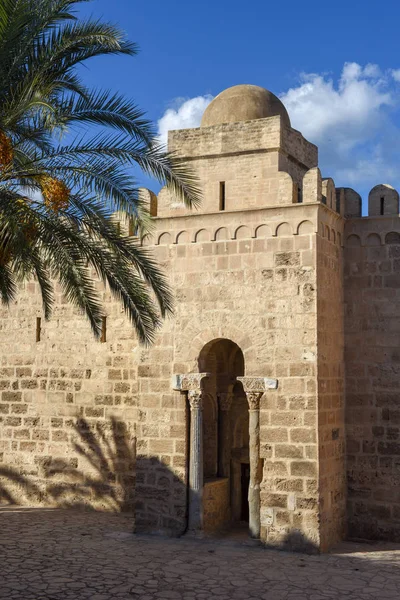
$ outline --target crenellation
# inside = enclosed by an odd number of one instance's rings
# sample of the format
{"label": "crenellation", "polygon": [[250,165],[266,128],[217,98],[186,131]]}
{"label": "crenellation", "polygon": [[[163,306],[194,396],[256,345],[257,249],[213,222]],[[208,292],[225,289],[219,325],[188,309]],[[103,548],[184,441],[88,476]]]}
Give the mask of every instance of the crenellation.
{"label": "crenellation", "polygon": [[387,184],[378,184],[370,192],[368,198],[368,216],[372,217],[381,216],[394,215],[399,216],[399,194],[393,187]]}
{"label": "crenellation", "polygon": [[360,195],[355,191],[351,188],[337,188],[343,192],[344,196],[344,217],[347,219],[361,217],[362,213],[362,200]]}
{"label": "crenellation", "polygon": [[321,173],[318,167],[313,167],[306,172],[303,178],[303,183],[302,200],[304,204],[309,203],[322,202],[322,180]]}
{"label": "crenellation", "polygon": [[333,179],[329,178],[322,180],[322,202],[329,208],[336,211],[337,210],[336,203],[336,192],[334,183]]}

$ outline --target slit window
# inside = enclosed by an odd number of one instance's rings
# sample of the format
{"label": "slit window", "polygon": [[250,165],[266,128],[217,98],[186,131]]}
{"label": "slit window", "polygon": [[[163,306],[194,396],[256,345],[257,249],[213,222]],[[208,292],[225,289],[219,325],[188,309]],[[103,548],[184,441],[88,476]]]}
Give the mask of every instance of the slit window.
{"label": "slit window", "polygon": [[220,182],[219,189],[219,209],[220,211],[224,211],[225,209],[225,182]]}
{"label": "slit window", "polygon": [[135,219],[133,217],[129,219],[129,236],[132,236],[137,237],[139,234],[139,227]]}
{"label": "slit window", "polygon": [[41,317],[37,317],[36,320],[36,342],[40,342],[41,340]]}
{"label": "slit window", "polygon": [[302,203],[303,202],[302,191],[301,187],[299,185],[298,188],[298,203]]}
{"label": "slit window", "polygon": [[101,343],[105,343],[107,338],[107,317],[105,316],[102,317],[101,332],[100,341]]}
{"label": "slit window", "polygon": [[384,215],[384,197],[381,197],[380,200],[380,215]]}

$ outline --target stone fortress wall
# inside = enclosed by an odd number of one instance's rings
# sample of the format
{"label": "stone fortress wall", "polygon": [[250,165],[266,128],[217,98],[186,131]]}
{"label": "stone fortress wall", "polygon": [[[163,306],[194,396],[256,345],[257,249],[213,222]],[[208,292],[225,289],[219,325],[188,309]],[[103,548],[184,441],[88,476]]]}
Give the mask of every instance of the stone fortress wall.
{"label": "stone fortress wall", "polygon": [[399,353],[400,333],[399,317],[400,313],[400,237],[399,196],[396,190],[386,185],[379,185],[370,190],[368,206],[368,216],[361,217],[361,199],[355,199],[351,214],[345,225],[345,261],[344,268],[345,318],[346,410],[349,532],[352,536],[369,539],[400,539],[400,408],[399,395],[400,373]]}
{"label": "stone fortress wall", "polygon": [[[152,347],[141,348],[120,307],[99,282],[107,317],[104,342],[94,341],[87,322],[64,299],[58,287],[54,316],[48,323],[40,322],[41,306],[36,283],[25,284],[15,305],[1,311],[0,496],[4,501],[134,511],[136,530],[180,535],[187,530],[190,511],[188,488],[190,473],[192,408],[185,394],[172,388],[173,375],[211,371],[202,391],[208,444],[204,455],[209,476],[204,489],[206,528],[223,521],[224,508],[229,518],[240,513],[240,498],[231,493],[240,483],[239,467],[249,461],[249,442],[234,422],[249,423],[239,407],[246,406],[246,390],[236,383],[238,376],[277,378],[277,389],[270,389],[260,398],[258,468],[249,478],[259,486],[259,528],[261,540],[280,547],[325,550],[347,535],[400,540],[398,433],[398,310],[400,245],[398,194],[388,186],[377,186],[370,194],[370,217],[361,217],[361,198],[351,188],[335,188],[333,180],[321,178],[316,147],[291,128],[284,106],[270,115],[268,108],[248,121],[214,122],[215,114],[205,114],[207,125],[198,129],[170,132],[169,148],[193,165],[200,178],[205,200],[199,211],[189,212],[164,188],[157,197],[147,192],[155,227],[152,237],[144,240],[165,270],[176,297],[175,317],[166,320]],[[226,417],[220,398],[229,393],[234,407]],[[220,439],[232,427],[232,447],[224,447]]]}

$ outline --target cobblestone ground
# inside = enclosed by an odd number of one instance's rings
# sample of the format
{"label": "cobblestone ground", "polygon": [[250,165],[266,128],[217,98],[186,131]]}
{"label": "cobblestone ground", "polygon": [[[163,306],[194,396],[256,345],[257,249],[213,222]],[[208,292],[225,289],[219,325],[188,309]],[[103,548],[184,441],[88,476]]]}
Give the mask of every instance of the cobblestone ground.
{"label": "cobblestone ground", "polygon": [[328,600],[332,599],[381,600],[400,599],[400,546],[345,544],[332,554],[317,556],[283,553],[232,541],[169,539],[145,536],[135,536],[130,533],[132,519],[128,516],[39,509],[0,509],[0,598],[12,600],[110,600],[118,599],[155,600],[159,599],[232,600],[260,599],[265,600]]}

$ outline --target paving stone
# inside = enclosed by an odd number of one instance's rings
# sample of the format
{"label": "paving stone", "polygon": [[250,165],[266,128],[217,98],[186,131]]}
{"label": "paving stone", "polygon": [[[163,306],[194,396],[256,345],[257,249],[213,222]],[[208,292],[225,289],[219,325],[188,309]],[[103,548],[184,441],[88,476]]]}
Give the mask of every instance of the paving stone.
{"label": "paving stone", "polygon": [[393,544],[344,544],[331,553],[318,556],[284,553],[260,547],[250,547],[234,539],[214,540],[190,538],[172,539],[148,536],[136,536],[131,533],[131,519],[129,515],[54,510],[0,507],[0,599],[17,600],[302,600],[398,600],[400,587],[400,547]]}

